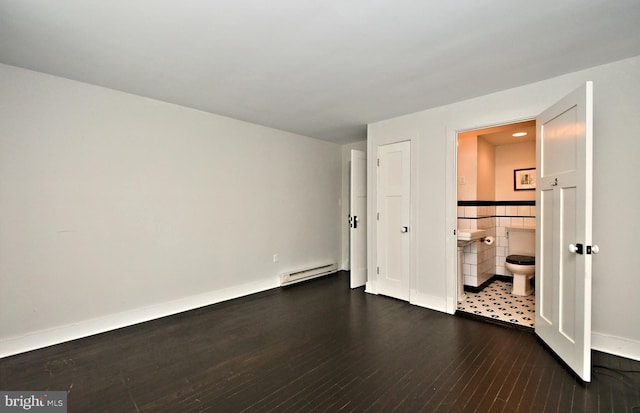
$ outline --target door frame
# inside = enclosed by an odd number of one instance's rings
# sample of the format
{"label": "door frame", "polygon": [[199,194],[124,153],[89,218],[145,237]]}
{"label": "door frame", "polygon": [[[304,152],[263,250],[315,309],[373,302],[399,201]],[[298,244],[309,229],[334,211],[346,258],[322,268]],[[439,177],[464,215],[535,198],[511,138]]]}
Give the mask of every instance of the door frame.
{"label": "door frame", "polygon": [[457,237],[456,233],[457,227],[457,211],[458,195],[457,190],[458,138],[458,134],[479,129],[489,128],[530,121],[535,120],[538,114],[531,114],[533,115],[507,120],[498,120],[491,122],[479,124],[475,124],[452,128],[447,128],[446,135],[446,151],[447,169],[445,174],[446,188],[445,200],[446,204],[446,220],[449,230],[447,234],[445,254],[446,260],[446,312],[453,315],[457,309],[457,287],[458,282],[457,267]]}

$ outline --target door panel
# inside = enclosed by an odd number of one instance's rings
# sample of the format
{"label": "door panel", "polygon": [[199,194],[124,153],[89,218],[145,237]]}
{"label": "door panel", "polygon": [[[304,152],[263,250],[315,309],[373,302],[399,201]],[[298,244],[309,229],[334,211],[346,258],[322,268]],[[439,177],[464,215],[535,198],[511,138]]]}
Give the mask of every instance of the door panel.
{"label": "door panel", "polygon": [[[536,319],[542,318],[548,324],[553,323],[553,315],[555,310],[553,296],[553,291],[555,283],[554,274],[554,259],[553,242],[541,243],[539,252],[536,253],[536,261],[540,267],[536,269]],[[537,226],[539,238],[546,236],[546,234],[554,234],[553,209],[553,190],[540,190],[538,206],[538,215],[540,218],[540,222]],[[544,273],[544,277],[540,276]]]}
{"label": "door panel", "polygon": [[364,151],[351,150],[350,200],[350,287],[355,288],[365,285],[367,274],[367,222],[366,218],[367,214],[366,207],[367,200],[366,175],[366,155]]}
{"label": "door panel", "polygon": [[409,225],[410,203],[410,142],[402,142],[378,147],[378,241],[377,248],[378,264],[377,273],[378,293],[405,300],[409,300],[410,230]]}
{"label": "door panel", "polygon": [[[592,83],[588,82],[541,114],[536,121],[537,127],[537,163],[538,173],[537,204],[539,209],[537,226],[536,265],[536,332],[562,360],[585,381],[590,381],[591,359],[591,257],[586,246],[591,246],[592,170]],[[582,243],[582,254],[574,247]]]}
{"label": "door panel", "polygon": [[546,122],[545,127],[545,134],[543,141],[545,156],[543,159],[542,169],[549,175],[559,174],[564,172],[575,171],[576,167],[577,143],[576,137],[577,131],[577,107],[574,106]]}
{"label": "door panel", "polygon": [[393,241],[386,243],[386,263],[384,275],[387,279],[395,281],[402,281],[402,234],[399,229],[402,225],[402,196],[386,196],[384,202],[385,219],[383,221],[386,237]]}
{"label": "door panel", "polygon": [[[574,343],[576,339],[576,292],[577,284],[576,279],[579,275],[576,268],[576,256],[572,254],[561,253],[560,256],[561,261],[559,271],[559,284],[560,288],[559,295],[561,307],[559,311],[559,330],[570,342]],[[560,196],[561,224],[558,234],[561,238],[557,245],[567,245],[573,242],[576,238],[576,224],[575,220],[576,198],[576,188],[573,187],[559,189]]]}

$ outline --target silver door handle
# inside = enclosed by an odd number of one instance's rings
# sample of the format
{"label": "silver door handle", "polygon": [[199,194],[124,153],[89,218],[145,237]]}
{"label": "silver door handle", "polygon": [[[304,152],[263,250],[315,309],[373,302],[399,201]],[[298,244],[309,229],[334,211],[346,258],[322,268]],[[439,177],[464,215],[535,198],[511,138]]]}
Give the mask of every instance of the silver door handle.
{"label": "silver door handle", "polygon": [[409,230],[407,226],[403,226],[401,229],[401,233],[407,233]]}

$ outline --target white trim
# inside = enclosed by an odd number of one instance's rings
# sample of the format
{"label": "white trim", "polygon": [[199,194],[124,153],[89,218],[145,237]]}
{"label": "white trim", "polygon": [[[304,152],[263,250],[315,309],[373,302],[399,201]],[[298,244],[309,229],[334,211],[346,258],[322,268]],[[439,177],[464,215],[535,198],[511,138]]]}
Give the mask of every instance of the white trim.
{"label": "white trim", "polygon": [[368,293],[378,295],[377,286],[376,280],[368,280],[366,283],[365,288],[365,292]]}
{"label": "white trim", "polygon": [[638,361],[640,361],[640,341],[637,341],[626,338],[614,336],[592,331],[591,338],[591,347],[592,349]]}
{"label": "white trim", "polygon": [[458,275],[457,272],[458,255],[457,246],[457,237],[454,232],[457,234],[457,202],[458,198],[457,189],[457,160],[458,152],[457,143],[458,131],[449,128],[446,132],[446,163],[447,167],[445,171],[445,202],[447,206],[445,212],[447,231],[445,240],[446,244],[445,251],[445,268],[446,274],[454,274],[445,277],[446,289],[445,287],[446,312],[450,314],[454,314],[457,308]]}
{"label": "white trim", "polygon": [[98,318],[86,320],[76,323],[33,332],[25,335],[6,338],[0,341],[0,358],[52,345],[85,337],[183,312],[240,297],[268,290],[279,286],[279,277],[270,277],[262,280],[211,292],[196,295],[141,308],[113,314]]}

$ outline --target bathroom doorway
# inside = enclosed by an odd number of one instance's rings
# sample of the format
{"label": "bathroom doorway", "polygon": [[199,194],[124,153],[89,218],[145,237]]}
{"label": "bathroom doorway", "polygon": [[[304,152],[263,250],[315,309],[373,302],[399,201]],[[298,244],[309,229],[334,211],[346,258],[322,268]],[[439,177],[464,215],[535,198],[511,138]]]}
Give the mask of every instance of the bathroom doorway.
{"label": "bathroom doorway", "polygon": [[[509,231],[523,230],[535,232],[536,218],[535,194],[536,164],[536,131],[535,120],[526,121],[457,133],[457,183],[458,287],[457,311],[476,317],[485,317],[501,323],[507,323],[533,329],[535,320],[535,292],[533,288],[533,277],[518,276],[516,282],[523,280],[531,289],[531,294],[523,295],[528,289],[514,289],[514,276],[506,267],[505,262],[509,254]],[[535,255],[535,235],[533,240],[531,256]]]}

